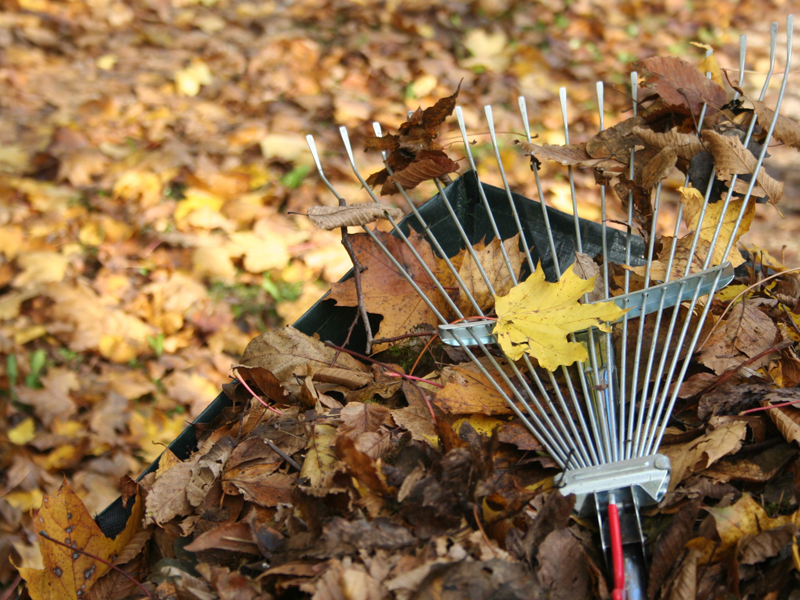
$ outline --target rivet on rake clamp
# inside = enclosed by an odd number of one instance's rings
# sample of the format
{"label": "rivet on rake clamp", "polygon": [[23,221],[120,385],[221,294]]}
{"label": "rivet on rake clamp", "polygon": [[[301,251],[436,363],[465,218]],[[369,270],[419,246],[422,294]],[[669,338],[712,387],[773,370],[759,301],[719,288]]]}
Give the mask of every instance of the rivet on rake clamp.
{"label": "rivet on rake clamp", "polygon": [[[614,565],[614,598],[646,598],[646,551],[639,508],[662,501],[670,482],[669,458],[657,453],[716,291],[727,285],[734,276],[731,263],[711,264],[716,253],[707,252],[699,271],[691,274],[689,262],[678,273],[677,242],[684,206],[678,202],[672,243],[662,249],[658,259],[666,264],[662,284],[651,279],[662,187],[657,183],[652,200],[652,226],[647,242],[634,235],[633,203],[629,197],[626,227],[621,231],[606,227],[606,189],[601,187],[601,224],[580,220],[572,167],[566,168],[574,215],[567,215],[547,206],[536,161],[531,162],[539,201],[527,199],[512,192],[501,159],[491,107],[484,110],[502,189],[479,182],[461,106],[454,108],[471,170],[445,189],[437,183],[439,194],[429,201],[445,208],[450,221],[425,222],[425,207],[416,207],[399,184],[398,188],[414,216],[408,218],[416,230],[424,234],[449,271],[466,303],[456,304],[413,247],[401,226],[391,221],[395,232],[411,251],[435,289],[423,292],[410,274],[369,231],[374,241],[440,322],[437,329],[443,343],[459,347],[563,471],[556,482],[562,493],[576,495],[576,512],[595,513],[608,565]],[[469,253],[488,292],[497,293],[472,246],[482,239],[508,239],[517,235],[526,270],[533,271],[539,261],[547,276],[559,278],[573,260],[575,250],[600,258],[605,283],[601,301],[612,301],[628,311],[614,326],[614,334],[592,328],[569,335],[571,340],[587,347],[588,360],[553,372],[538,367],[525,353],[518,362],[503,356],[493,331],[494,325],[450,261],[461,249]],[[719,219],[710,240],[702,238],[709,248],[725,247],[720,256],[729,257],[757,179],[752,176],[735,221],[722,232],[723,219]],[[759,172],[776,124],[791,68],[793,17],[787,17],[786,66],[776,106],[754,172]],[[714,178],[710,178],[687,256],[696,256],[703,224]],[[623,265],[623,295],[611,296],[609,289],[609,264]],[[770,46],[770,68],[758,99],[763,102],[775,65],[778,27],[773,24]],[[500,245],[506,275],[515,286],[519,280],[504,246]],[[324,183],[339,197],[325,177],[312,137],[308,137],[315,163]],[[728,182],[729,191],[721,200],[721,214],[727,214],[737,177]],[[560,91],[565,139],[569,144],[566,91]],[[644,272],[642,289],[632,291],[631,267]],[[520,97],[519,106],[526,137],[531,140],[526,104]],[[360,182],[365,181],[356,167],[348,139],[342,131],[348,159]],[[603,85],[597,84],[601,129],[603,121]],[[739,85],[745,73],[744,36],[741,46]],[[458,319],[450,324],[439,308],[445,305]],[[635,147],[631,150],[629,179],[634,181]],[[756,124],[753,118],[743,142],[746,148]],[[637,75],[632,73],[632,95],[636,101]],[[697,126],[700,130],[707,109],[703,105]],[[428,295],[436,293],[442,296],[433,303]],[[470,218],[462,222],[458,215],[469,212]],[[366,188],[373,201],[379,201],[372,191]],[[468,304],[472,314],[462,314]]]}

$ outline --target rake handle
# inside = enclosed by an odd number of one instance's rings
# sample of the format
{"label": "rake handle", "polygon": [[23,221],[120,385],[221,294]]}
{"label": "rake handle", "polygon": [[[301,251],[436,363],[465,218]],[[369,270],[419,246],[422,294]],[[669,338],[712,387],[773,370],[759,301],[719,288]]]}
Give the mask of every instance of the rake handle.
{"label": "rake handle", "polygon": [[614,588],[612,592],[612,600],[623,600],[625,587],[625,571],[621,530],[618,509],[616,501],[613,497],[609,500],[608,511],[608,515],[612,562],[614,584]]}

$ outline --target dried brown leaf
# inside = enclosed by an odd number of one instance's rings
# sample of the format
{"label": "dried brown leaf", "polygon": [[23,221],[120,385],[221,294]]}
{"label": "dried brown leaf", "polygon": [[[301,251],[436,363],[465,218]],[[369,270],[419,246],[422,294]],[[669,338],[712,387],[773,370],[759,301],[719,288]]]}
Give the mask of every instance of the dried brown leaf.
{"label": "dried brown leaf", "polygon": [[697,550],[691,549],[687,551],[671,586],[668,600],[695,600],[697,592],[697,566],[699,555]]}
{"label": "dried brown leaf", "polygon": [[[738,136],[722,135],[712,130],[705,130],[702,135],[704,140],[714,157],[714,162],[717,175],[722,180],[727,182],[731,181],[733,175],[752,175],[758,162],[756,157],[744,146]],[[757,196],[766,195],[771,203],[775,204],[781,199],[784,189],[784,184],[770,177],[762,165],[757,176],[757,185],[753,190],[753,194]],[[737,182],[736,191],[745,191],[750,185],[742,180],[743,187]]]}
{"label": "dried brown leaf", "polygon": [[[445,385],[436,395],[435,404],[445,411],[454,414],[472,414],[477,413],[489,415],[509,414],[513,412],[502,395],[498,393],[489,380],[471,362],[446,368],[442,370],[442,380]],[[505,394],[511,395],[510,390],[506,389]]]}
{"label": "dried brown leaf", "polygon": [[629,165],[631,150],[642,143],[633,132],[635,128],[644,126],[647,122],[639,116],[627,119],[612,127],[602,130],[587,142],[585,148],[588,155],[595,159],[603,159],[612,158]]}
{"label": "dried brown leaf", "polygon": [[671,520],[669,524],[659,537],[653,550],[649,574],[647,594],[649,599],[653,599],[673,567],[678,556],[683,552],[686,542],[692,537],[696,518],[699,513],[700,501],[696,500],[683,506]]}
{"label": "dried brown leaf", "polygon": [[790,442],[794,441],[800,444],[800,409],[796,405],[782,406],[772,406],[773,403],[779,404],[796,400],[800,400],[800,390],[779,390],[764,396],[760,403],[764,407],[771,407],[767,412],[775,425],[786,440]]}
{"label": "dried brown leaf", "polygon": [[[762,311],[751,298],[744,302],[737,304],[729,313],[723,324],[717,326],[697,361],[710,368],[718,375],[738,366],[747,360],[760,354],[774,345],[778,330],[772,319]],[[747,366],[756,369],[769,364],[770,354]]]}
{"label": "dried brown leaf", "polygon": [[453,113],[460,90],[461,82],[459,82],[457,89],[451,96],[443,98],[437,101],[434,106],[426,109],[422,112],[422,124],[427,134],[434,140],[438,136],[440,127],[444,123],[445,119]]}
{"label": "dried brown leaf", "polygon": [[[780,141],[796,149],[800,150],[800,124],[789,118],[779,114],[773,134],[773,136]],[[774,111],[766,106],[762,101],[752,101],[758,118],[758,121],[762,128],[768,129],[774,117]]]}
{"label": "dried brown leaf", "polygon": [[546,159],[567,166],[574,166],[598,169],[616,173],[622,173],[628,169],[628,164],[615,158],[592,158],[586,151],[586,144],[568,145],[553,145],[549,144],[539,145],[527,142],[520,142],[520,146],[525,154],[540,159]]}
{"label": "dried brown leaf", "polygon": [[659,451],[670,458],[672,469],[670,485],[670,490],[674,490],[677,485],[691,474],[700,472],[724,456],[735,453],[741,446],[747,431],[746,423],[742,421],[728,421],[701,437],[684,444],[665,445]]}
{"label": "dried brown leaf", "polygon": [[573,269],[574,273],[580,278],[584,280],[588,280],[594,278],[594,287],[587,297],[587,301],[591,303],[599,301],[605,298],[604,278],[596,262],[589,256],[583,253],[575,252],[575,263]]}
{"label": "dried brown leaf", "polygon": [[780,553],[794,539],[797,528],[792,522],[782,526],[755,534],[747,535],[740,539],[738,545],[739,564],[751,565],[759,563]]}
{"label": "dried brown leaf", "polygon": [[307,213],[312,222],[318,227],[328,230],[344,227],[364,225],[386,218],[386,214],[399,221],[404,214],[401,209],[370,202],[353,204],[346,206],[315,206],[307,208]]}
{"label": "dried brown leaf", "polygon": [[649,190],[668,176],[676,164],[678,156],[676,151],[671,147],[667,146],[660,150],[657,155],[645,165],[641,173],[641,185],[645,190]]}
{"label": "dried brown leaf", "polygon": [[395,171],[391,178],[392,181],[400,184],[407,190],[413,189],[421,182],[438,178],[450,173],[457,172],[459,168],[458,163],[450,159],[443,151],[437,150],[422,150],[417,155],[415,159],[405,168],[399,171]]}
{"label": "dried brown leaf", "polygon": [[638,126],[633,128],[633,133],[647,144],[660,149],[667,148],[672,148],[676,153],[678,158],[690,161],[694,155],[705,150],[705,149],[698,137],[693,134],[687,134],[678,132],[677,128],[673,128],[666,133],[658,133],[650,129]]}
{"label": "dried brown leaf", "polygon": [[[367,312],[384,315],[378,333],[379,337],[392,337],[406,333],[421,324],[434,324],[438,322],[435,315],[403,275],[366,234],[355,234],[350,238],[358,260],[368,268],[362,275],[362,287]],[[450,314],[445,300],[406,244],[401,240],[387,233],[376,231],[375,234],[401,265],[406,265],[406,269],[417,285],[443,314]],[[345,306],[357,306],[358,301],[353,278],[332,285],[330,298]],[[436,261],[428,241],[416,234],[412,234],[409,239],[428,267],[436,274]],[[377,346],[377,352],[386,347]]]}
{"label": "dried brown leaf", "polygon": [[704,103],[709,105],[709,113],[717,111],[728,102],[727,95],[724,89],[714,82],[706,78],[704,73],[686,61],[676,57],[653,57],[639,62],[637,68],[644,79],[642,86],[646,87],[655,88],[660,97],[671,107],[686,107],[695,115],[699,115]]}

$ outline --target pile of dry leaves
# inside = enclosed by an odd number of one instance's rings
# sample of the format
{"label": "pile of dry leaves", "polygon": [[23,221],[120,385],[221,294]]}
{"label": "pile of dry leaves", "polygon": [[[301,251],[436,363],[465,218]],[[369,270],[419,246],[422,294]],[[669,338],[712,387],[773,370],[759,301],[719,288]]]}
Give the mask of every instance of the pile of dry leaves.
{"label": "pile of dry leaves", "polygon": [[[368,359],[286,326],[252,339],[234,372],[238,380],[224,389],[234,404],[209,426],[198,428],[199,447],[187,461],[165,452],[155,473],[123,484],[124,499],[134,507],[125,531],[112,541],[104,537],[68,486],[46,500],[38,515],[45,570],[22,569],[32,597],[117,598],[129,597],[253,599],[311,597],[315,599],[609,598],[603,559],[594,547],[592,523],[573,517],[573,501],[552,490],[556,467],[473,362],[433,339],[434,315],[391,262],[383,261],[368,235],[343,232],[363,269],[360,286],[366,311],[383,317],[376,335],[376,355]],[[714,300],[707,328],[660,451],[672,460],[672,478],[666,499],[643,514],[649,541],[649,598],[779,597],[798,586],[800,507],[800,409],[789,403],[799,401],[800,283],[796,273],[755,248],[740,258],[739,278]],[[651,189],[675,167],[687,173],[695,187],[681,191],[686,229],[707,243],[694,247],[676,239],[680,266],[689,271],[710,252],[715,264],[728,258],[704,232],[721,222],[735,240],[748,229],[746,218],[734,233],[730,211],[755,211],[756,201],[715,202],[699,224],[696,190],[704,180],[725,197],[732,174],[756,176],[756,195],[776,204],[783,187],[765,172],[751,173],[758,147],[745,147],[736,132],[770,117],[763,105],[730,105],[721,81],[707,80],[702,71],[674,58],[645,61],[644,83],[657,91],[643,113],[577,146],[522,146],[536,157],[592,169],[624,199],[633,198],[636,223],[645,239],[651,234]],[[391,165],[400,174],[378,173],[372,182],[385,188],[451,172],[446,153],[433,142],[444,115],[415,114],[397,137],[368,142],[371,148],[400,153]],[[475,246],[498,294],[515,293],[510,278],[500,270],[500,240]],[[483,310],[491,311],[496,299],[472,272],[476,267],[465,250],[451,259]],[[452,293],[452,302],[468,310],[438,257],[421,235],[409,238],[428,268]],[[345,306],[359,304],[355,278],[335,284],[330,297]],[[776,141],[797,148],[800,128],[789,120],[778,120]],[[379,231],[374,234],[402,264],[414,264],[397,238]],[[519,271],[524,260],[517,237],[501,243]],[[699,135],[691,133],[701,102],[715,103]],[[425,294],[434,297],[434,287],[424,272],[412,273]],[[408,154],[407,138],[413,134],[423,141]],[[627,179],[632,147],[637,176]],[[657,245],[666,249],[673,241],[660,233]],[[562,293],[572,284],[567,278],[553,285]]]}

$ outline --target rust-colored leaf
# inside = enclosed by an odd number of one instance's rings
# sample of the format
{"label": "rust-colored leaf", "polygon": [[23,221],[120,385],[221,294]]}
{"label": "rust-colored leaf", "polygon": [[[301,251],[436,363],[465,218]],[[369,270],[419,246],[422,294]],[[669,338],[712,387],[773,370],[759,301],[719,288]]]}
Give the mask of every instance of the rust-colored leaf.
{"label": "rust-colored leaf", "polygon": [[[421,324],[433,324],[437,322],[435,315],[402,274],[365,233],[351,236],[352,245],[358,259],[367,269],[362,276],[362,284],[367,312],[384,315],[378,333],[380,337],[392,337],[406,333]],[[375,234],[405,269],[426,296],[443,314],[448,312],[445,301],[410,250],[400,239],[377,230]],[[357,306],[357,298],[354,281],[350,279],[332,285],[331,298],[341,305]],[[436,271],[436,262],[430,245],[419,235],[413,234],[409,239],[429,268]]]}
{"label": "rust-colored leaf", "polygon": [[405,169],[395,172],[391,179],[393,182],[398,183],[408,190],[412,189],[424,181],[438,178],[450,173],[458,171],[459,166],[458,163],[450,159],[443,151],[437,150],[432,151],[428,150],[423,150],[418,153],[416,157]]}
{"label": "rust-colored leaf", "polygon": [[[783,115],[779,115],[773,133],[774,137],[780,141],[796,149],[800,150],[800,124],[793,120]],[[762,101],[752,101],[758,118],[759,125],[766,130],[770,127],[775,114],[773,110],[767,107]]]}
{"label": "rust-colored leaf", "polygon": [[[724,181],[729,182],[733,175],[739,175],[752,176],[758,161],[756,157],[745,147],[738,136],[723,135],[706,129],[703,133],[703,138],[713,155],[716,173]],[[762,165],[757,175],[757,181],[758,185],[754,187],[753,194],[757,196],[766,195],[773,204],[777,203],[783,195],[784,184],[770,177]],[[744,194],[749,186],[749,177],[746,181],[740,176],[734,190]]]}
{"label": "rust-colored leaf", "polygon": [[709,105],[708,110],[709,114],[718,110],[728,102],[727,95],[724,89],[712,80],[708,79],[699,69],[682,59],[675,57],[652,57],[638,63],[637,68],[644,79],[643,86],[654,88],[662,99],[669,105],[673,107],[686,107],[693,115],[698,115],[704,103]]}

